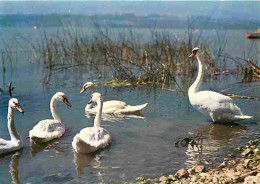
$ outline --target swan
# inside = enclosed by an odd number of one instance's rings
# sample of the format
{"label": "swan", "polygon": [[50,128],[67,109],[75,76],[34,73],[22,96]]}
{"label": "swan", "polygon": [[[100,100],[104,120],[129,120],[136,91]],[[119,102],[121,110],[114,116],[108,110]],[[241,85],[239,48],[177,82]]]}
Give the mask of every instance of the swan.
{"label": "swan", "polygon": [[[109,101],[103,102],[103,109],[102,113],[107,114],[112,114],[135,113],[139,112],[144,108],[146,107],[148,103],[147,103],[140,105],[133,106],[129,105],[128,106],[125,102],[116,100],[113,100]],[[95,92],[94,84],[91,82],[86,82],[83,86],[80,92],[81,95],[84,91],[89,90],[93,93]],[[87,104],[85,108],[85,111],[89,113],[97,113],[98,109],[97,107],[93,107],[94,105],[92,102],[91,104]]]}
{"label": "swan", "polygon": [[68,100],[65,94],[61,92],[57,92],[52,98],[50,102],[50,108],[53,119],[48,119],[40,121],[37,125],[34,126],[32,130],[30,130],[29,135],[30,139],[34,142],[40,142],[40,143],[49,141],[53,139],[61,137],[64,134],[65,130],[65,126],[62,122],[60,117],[59,116],[56,111],[56,107],[57,101],[62,101],[69,107],[71,107],[71,105]]}
{"label": "swan", "polygon": [[15,151],[21,149],[23,146],[23,142],[19,136],[16,130],[16,128],[14,122],[14,113],[15,107],[19,112],[24,113],[24,112],[20,106],[18,99],[14,98],[13,98],[9,100],[8,111],[7,119],[8,121],[8,129],[11,140],[5,140],[0,138],[0,154],[3,154]]}
{"label": "swan", "polygon": [[203,60],[200,58],[202,58],[202,54],[199,49],[200,48],[196,47],[192,50],[192,54],[189,57],[191,58],[195,56],[196,56],[198,62],[199,68],[197,79],[195,81],[191,86],[188,91],[188,94],[191,105],[200,112],[206,116],[212,119],[213,122],[231,122],[248,119],[252,119],[254,117],[250,116],[244,115],[241,110],[233,101],[230,97],[221,94],[213,91],[199,91],[199,88],[202,82],[204,73],[205,64]]}
{"label": "swan", "polygon": [[89,104],[96,102],[97,102],[97,105],[98,111],[94,120],[94,126],[92,127],[88,127],[81,130],[73,139],[72,146],[76,153],[89,153],[99,150],[97,149],[105,148],[111,141],[111,137],[107,130],[103,129],[105,128],[100,127],[102,110],[103,106],[101,94],[99,93],[93,93],[92,96],[91,101],[90,99]]}

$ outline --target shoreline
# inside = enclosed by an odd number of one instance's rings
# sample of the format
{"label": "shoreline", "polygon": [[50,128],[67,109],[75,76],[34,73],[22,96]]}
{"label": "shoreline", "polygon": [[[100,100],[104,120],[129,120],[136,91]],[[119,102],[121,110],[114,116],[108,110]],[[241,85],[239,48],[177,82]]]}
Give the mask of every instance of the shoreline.
{"label": "shoreline", "polygon": [[221,183],[236,183],[255,184],[260,181],[260,139],[253,139],[248,142],[240,147],[239,147],[234,150],[237,156],[232,155],[231,159],[228,160],[224,159],[220,165],[216,166],[212,169],[207,170],[205,166],[201,165],[197,165],[187,169],[182,169],[178,170],[175,174],[171,174],[171,175],[152,178],[139,177],[135,179],[135,182],[139,184],[151,184],[155,183],[166,184],[172,183],[177,184],[187,184],[185,183],[193,184],[197,184],[210,183],[214,184]]}

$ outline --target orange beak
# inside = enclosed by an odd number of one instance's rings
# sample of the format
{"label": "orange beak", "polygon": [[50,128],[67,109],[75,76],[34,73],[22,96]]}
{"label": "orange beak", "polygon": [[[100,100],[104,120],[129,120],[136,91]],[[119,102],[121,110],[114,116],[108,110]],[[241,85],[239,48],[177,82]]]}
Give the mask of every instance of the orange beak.
{"label": "orange beak", "polygon": [[24,113],[23,109],[19,106],[16,106],[16,108],[20,113]]}
{"label": "orange beak", "polygon": [[188,57],[191,58],[195,56],[197,54],[193,53]]}
{"label": "orange beak", "polygon": [[72,105],[67,101],[69,100],[64,99],[63,101],[67,106],[72,107]]}
{"label": "orange beak", "polygon": [[84,92],[86,90],[83,86],[80,92],[80,94]]}

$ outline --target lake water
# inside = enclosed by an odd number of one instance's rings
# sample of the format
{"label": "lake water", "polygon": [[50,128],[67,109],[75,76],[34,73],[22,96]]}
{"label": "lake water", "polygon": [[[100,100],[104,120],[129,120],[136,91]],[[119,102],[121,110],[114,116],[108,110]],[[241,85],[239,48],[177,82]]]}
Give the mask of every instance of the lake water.
{"label": "lake water", "polygon": [[[104,101],[117,99],[124,101],[131,105],[148,103],[147,107],[142,110],[142,116],[136,117],[104,117],[102,124],[111,134],[113,141],[110,147],[95,154],[81,155],[74,153],[71,144],[74,136],[84,127],[92,126],[92,119],[85,115],[84,108],[90,98],[90,92],[79,94],[82,85],[87,81],[100,81],[105,80],[97,74],[93,73],[90,68],[83,68],[87,71],[82,74],[82,69],[74,68],[59,72],[53,72],[47,85],[43,85],[42,81],[46,73],[41,64],[30,62],[28,53],[24,52],[19,54],[12,66],[6,62],[6,73],[0,75],[0,87],[5,88],[9,81],[13,81],[14,89],[13,96],[19,99],[21,106],[25,111],[24,115],[15,112],[16,127],[21,137],[24,141],[24,148],[18,153],[0,157],[0,184],[15,182],[30,183],[109,183],[120,181],[130,181],[139,176],[156,176],[170,174],[181,168],[200,163],[204,164],[208,162],[209,167],[218,164],[223,157],[235,147],[247,141],[251,138],[259,136],[260,127],[259,123],[260,115],[259,100],[233,99],[240,106],[244,113],[256,117],[252,120],[242,121],[236,124],[228,125],[214,124],[190,106],[187,94],[163,91],[158,88],[145,87],[132,89],[126,88],[114,88],[103,86],[96,88],[103,96]],[[67,127],[65,135],[60,139],[41,145],[31,145],[27,134],[37,122],[51,117],[49,106],[50,97],[58,91],[65,92],[73,108],[67,108],[65,104],[59,103],[57,107],[60,115]],[[241,76],[227,75],[222,75],[215,80],[209,78],[202,84],[202,89],[214,88],[220,90],[232,87],[229,92],[236,93],[240,95],[259,96],[259,82],[241,83]],[[244,30],[230,30],[226,33],[233,39],[228,40],[226,52],[235,57],[249,56],[259,60],[259,42],[244,42]],[[32,39],[37,38],[32,29],[26,28],[1,28],[0,34],[11,47],[16,48],[14,39],[20,33],[30,35]],[[0,95],[0,138],[9,139],[6,123],[7,107],[9,96],[6,92]],[[176,147],[175,142],[180,138],[185,138],[191,133],[195,134],[199,132],[202,134],[203,140],[198,146]],[[191,85],[195,77],[186,86]],[[176,34],[182,31],[176,29]]]}

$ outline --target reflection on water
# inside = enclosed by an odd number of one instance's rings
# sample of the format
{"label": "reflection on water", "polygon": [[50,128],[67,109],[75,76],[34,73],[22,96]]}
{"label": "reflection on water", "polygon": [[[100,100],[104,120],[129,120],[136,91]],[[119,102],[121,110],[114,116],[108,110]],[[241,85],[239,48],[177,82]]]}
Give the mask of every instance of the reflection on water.
{"label": "reflection on water", "polygon": [[[108,121],[112,122],[123,121],[125,119],[132,118],[141,119],[145,119],[145,116],[139,112],[132,114],[102,114],[102,117],[101,117],[103,121]],[[93,119],[94,122],[94,120],[95,114],[93,113],[86,112],[87,119],[88,118]]]}
{"label": "reflection on water", "polygon": [[[104,149],[103,149],[100,151],[88,154],[83,154],[74,152],[74,162],[76,169],[78,178],[79,177],[85,177],[84,174],[84,170],[86,167],[101,168],[102,163],[101,160],[105,152],[108,152],[110,148],[110,146],[108,146]],[[99,175],[102,176],[103,171],[101,171],[100,170]],[[103,179],[99,180],[102,181]]]}
{"label": "reflection on water", "polygon": [[187,167],[195,166],[193,165],[204,163],[211,163],[215,160],[217,155],[219,152],[220,148],[228,147],[232,142],[232,140],[247,131],[248,131],[247,127],[243,126],[242,125],[233,123],[228,125],[222,124],[210,124],[202,128],[197,130],[196,134],[202,136],[200,137],[195,137],[195,139],[194,140],[189,142],[186,153],[187,159],[185,163]]}
{"label": "reflection on water", "polygon": [[19,162],[20,156],[21,158],[22,151],[19,151],[17,152],[12,156],[9,167],[10,169],[9,171],[11,175],[12,179],[12,183],[15,184],[20,184],[19,174],[18,170]]}
{"label": "reflection on water", "polygon": [[46,143],[35,143],[32,141],[30,142],[31,150],[31,156],[34,157],[38,154],[37,153],[44,151],[49,151],[51,149],[55,150],[56,153],[60,153],[69,154],[70,147],[70,143],[60,143],[60,139],[57,139],[50,141]]}

